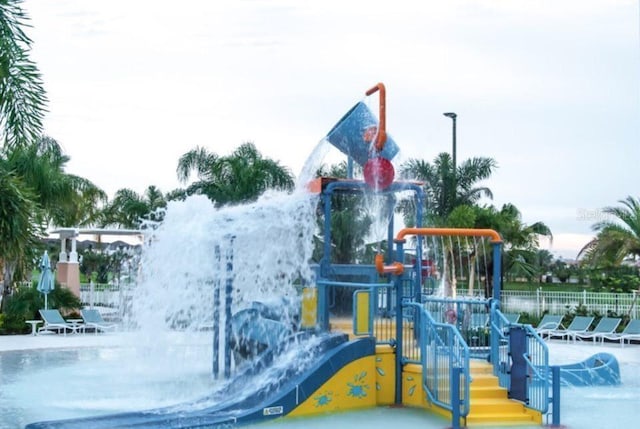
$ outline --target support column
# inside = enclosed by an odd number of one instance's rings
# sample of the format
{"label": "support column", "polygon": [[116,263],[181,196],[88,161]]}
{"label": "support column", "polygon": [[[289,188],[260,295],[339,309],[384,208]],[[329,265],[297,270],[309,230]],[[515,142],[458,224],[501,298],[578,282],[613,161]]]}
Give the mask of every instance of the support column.
{"label": "support column", "polygon": [[59,261],[63,261],[65,262],[67,261],[66,244],[66,237],[61,237],[61,250],[59,256]]}
{"label": "support column", "polygon": [[[59,283],[70,290],[80,299],[80,278],[76,239],[78,235],[78,230],[70,228],[59,231],[61,242],[61,250],[59,260],[56,267],[56,278]],[[67,255],[66,248],[67,239],[71,239],[71,250]]]}

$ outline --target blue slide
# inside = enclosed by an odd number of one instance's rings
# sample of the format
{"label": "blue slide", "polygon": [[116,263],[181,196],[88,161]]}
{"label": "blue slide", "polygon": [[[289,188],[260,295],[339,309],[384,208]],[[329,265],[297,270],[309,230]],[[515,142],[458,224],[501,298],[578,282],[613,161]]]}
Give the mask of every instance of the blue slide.
{"label": "blue slide", "polygon": [[[27,425],[25,429],[58,429],[149,428],[204,428],[229,427],[238,424],[254,423],[285,416],[308,398],[340,369],[358,359],[375,354],[375,339],[365,338],[349,341],[345,334],[319,334],[319,339],[310,352],[315,356],[305,368],[300,368],[299,362],[276,366],[272,365],[279,355],[276,351],[267,350],[252,365],[248,365],[232,378],[224,389],[196,402],[152,410],[64,420],[39,422]],[[271,382],[260,386],[253,392],[249,390],[255,385],[256,375],[266,370],[273,371],[270,377]],[[245,398],[238,400],[229,398]]]}
{"label": "blue slide", "polygon": [[583,386],[610,386],[619,385],[621,381],[619,366],[617,359],[614,355],[607,353],[597,353],[584,361],[572,364],[560,365],[560,374],[561,382],[565,385],[580,387]]}

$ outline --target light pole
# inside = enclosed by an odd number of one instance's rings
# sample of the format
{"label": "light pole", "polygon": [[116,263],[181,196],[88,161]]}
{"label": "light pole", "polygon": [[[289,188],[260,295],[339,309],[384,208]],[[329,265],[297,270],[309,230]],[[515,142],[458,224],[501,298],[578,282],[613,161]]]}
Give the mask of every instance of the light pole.
{"label": "light pole", "polygon": [[452,168],[453,178],[452,182],[453,191],[451,194],[453,199],[450,203],[455,204],[457,193],[457,175],[456,152],[456,124],[457,114],[453,112],[447,112],[442,114],[452,119],[452,163],[453,167]]}
{"label": "light pole", "polygon": [[456,122],[457,114],[453,112],[446,112],[448,113],[443,113],[443,115],[452,119],[452,158],[454,177],[455,178],[457,166],[456,161]]}

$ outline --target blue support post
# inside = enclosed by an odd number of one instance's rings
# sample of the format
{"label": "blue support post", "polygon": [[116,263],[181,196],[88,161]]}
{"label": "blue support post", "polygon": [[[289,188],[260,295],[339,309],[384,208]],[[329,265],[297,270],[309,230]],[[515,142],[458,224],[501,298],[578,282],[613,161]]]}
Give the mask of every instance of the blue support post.
{"label": "blue support post", "polygon": [[493,252],[493,299],[499,302],[501,293],[501,273],[502,269],[501,264],[501,258],[502,242],[492,242]]}
{"label": "blue support post", "polygon": [[560,366],[551,366],[552,376],[552,424],[555,428],[560,426],[560,387]]}
{"label": "blue support post", "polygon": [[[218,378],[219,372],[219,353],[220,331],[220,276],[214,280],[213,301],[213,358],[212,369],[214,378]],[[219,245],[216,245],[214,252],[218,274],[220,272],[219,268],[221,268],[221,258]]]}
{"label": "blue support post", "polygon": [[225,378],[229,378],[231,373],[231,349],[229,346],[229,340],[232,335],[232,314],[231,310],[233,287],[233,246],[234,236],[229,236],[229,248],[226,255],[226,270],[225,293],[225,339],[226,343],[225,347],[224,364],[224,372]]}
{"label": "blue support post", "polygon": [[[323,256],[320,262],[320,276],[326,278],[329,274],[329,268],[331,264],[331,200],[332,188],[329,186],[322,194],[322,199],[324,211],[324,231]],[[328,299],[329,287],[325,286],[318,286],[318,324],[321,330],[325,331],[329,331],[329,304]]]}
{"label": "blue support post", "polygon": [[451,388],[450,397],[452,409],[452,429],[460,429],[460,380],[461,368],[457,367],[451,367]]}
{"label": "blue support post", "polygon": [[[402,378],[403,356],[403,304],[402,275],[395,275],[396,301],[396,365],[395,372],[396,378],[395,403],[398,405],[402,404]],[[396,258],[401,262],[404,258],[404,253],[403,246],[404,240],[395,240],[397,251]]]}

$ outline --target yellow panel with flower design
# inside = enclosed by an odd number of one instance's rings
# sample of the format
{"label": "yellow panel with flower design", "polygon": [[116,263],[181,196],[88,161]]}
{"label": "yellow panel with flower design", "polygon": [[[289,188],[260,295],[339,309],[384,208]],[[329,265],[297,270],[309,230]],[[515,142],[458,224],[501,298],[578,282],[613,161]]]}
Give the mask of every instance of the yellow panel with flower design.
{"label": "yellow panel with flower design", "polygon": [[395,401],[395,356],[394,349],[389,345],[376,345],[376,362],[375,366],[376,372],[376,391],[377,405],[392,405]]}
{"label": "yellow panel with flower design", "polygon": [[367,356],[347,364],[303,402],[287,415],[287,417],[296,417],[314,415],[331,412],[374,407],[376,403],[376,379],[375,356]]}
{"label": "yellow panel with flower design", "polygon": [[402,388],[402,403],[406,406],[420,408],[432,411],[433,412],[448,419],[451,419],[451,412],[445,409],[430,403],[427,399],[427,397],[422,385],[422,366],[415,364],[407,364],[403,369],[402,375],[403,379]]}

